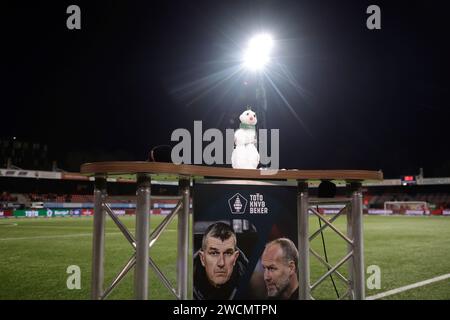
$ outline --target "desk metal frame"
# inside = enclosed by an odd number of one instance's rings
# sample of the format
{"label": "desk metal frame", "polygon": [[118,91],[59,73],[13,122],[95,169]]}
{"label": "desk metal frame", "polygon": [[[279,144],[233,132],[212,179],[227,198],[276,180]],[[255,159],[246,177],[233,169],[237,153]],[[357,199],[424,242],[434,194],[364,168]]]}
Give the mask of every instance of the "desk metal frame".
{"label": "desk metal frame", "polygon": [[[148,299],[148,281],[149,265],[166,287],[177,299],[186,300],[189,296],[188,288],[189,272],[189,232],[190,184],[196,172],[204,172],[204,168],[193,166],[174,167],[178,172],[168,169],[165,163],[162,170],[168,173],[178,175],[179,187],[179,201],[174,209],[150,235],[150,231],[151,174],[158,170],[148,164],[125,171],[136,173],[137,180],[136,189],[137,200],[136,205],[136,235],[132,235],[113,212],[107,202],[107,180],[108,171],[118,173],[109,166],[102,167],[100,162],[100,167],[95,170],[89,167],[96,164],[86,164],[82,173],[92,174],[95,178],[92,274],[92,299],[105,299],[129,271],[134,267],[134,289],[135,299],[143,300]],[[347,285],[347,292],[340,298],[365,299],[365,285],[362,196],[361,183],[364,178],[360,178],[353,171],[348,174],[348,180],[342,172],[332,171],[338,178],[346,180],[349,193],[348,198],[309,198],[308,185],[309,176],[307,171],[295,172],[290,176],[284,175],[283,177],[297,177],[297,179],[277,182],[283,185],[292,185],[292,181],[296,182],[298,190],[297,196],[299,267],[299,299],[304,300],[313,299],[312,293],[329,275],[334,274]],[[133,254],[108,287],[104,290],[104,268],[105,222],[106,213],[111,217],[134,250]],[[178,216],[177,275],[177,287],[173,286],[156,264],[149,254],[149,250],[175,216]],[[338,234],[347,244],[347,252],[335,266],[331,265],[315,251],[310,248],[310,243],[324,228],[329,228]],[[310,255],[315,257],[329,269],[315,283],[311,284],[310,275]],[[315,209],[318,204],[342,203],[345,207],[331,219],[327,219]],[[320,229],[310,234],[309,219],[310,214],[315,215],[325,223]],[[347,233],[342,233],[332,223],[345,212],[347,216]],[[226,176],[232,173],[230,180],[239,176],[234,169],[211,172],[210,176]],[[244,171],[241,178],[251,178],[252,182],[271,179],[269,176],[246,175]],[[368,178],[375,180],[382,179],[382,172],[366,172]],[[349,278],[344,277],[338,270],[347,261]],[[325,171],[323,175],[329,181],[332,174]],[[314,181],[320,179],[318,172],[314,171]],[[148,168],[147,172],[136,172],[141,167]],[[189,175],[187,167],[193,167],[193,174]],[[270,180],[271,185],[278,183]],[[272,178],[280,178],[279,174]],[[123,166],[119,172],[124,172]],[[259,171],[257,170],[242,170],[246,171]]]}

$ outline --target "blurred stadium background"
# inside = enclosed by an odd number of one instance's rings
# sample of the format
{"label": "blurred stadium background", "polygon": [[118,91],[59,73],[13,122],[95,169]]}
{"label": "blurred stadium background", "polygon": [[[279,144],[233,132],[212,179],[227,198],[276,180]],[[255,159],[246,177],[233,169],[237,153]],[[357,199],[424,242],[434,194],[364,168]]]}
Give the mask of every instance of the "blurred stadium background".
{"label": "blurred stadium background", "polygon": [[[93,180],[75,172],[67,172],[58,168],[55,162],[49,162],[46,148],[29,143],[25,152],[24,143],[7,145],[0,140],[0,282],[0,299],[90,299],[93,195]],[[364,183],[364,208],[365,266],[378,265],[381,271],[381,289],[366,290],[369,296],[450,273],[450,177],[424,178],[422,171],[375,183]],[[135,189],[132,177],[110,179],[108,190],[110,206],[127,226],[134,232]],[[109,218],[107,218],[106,235],[106,265],[105,284],[109,283],[132,254],[129,245]],[[176,219],[151,250],[151,255],[159,267],[174,284],[176,277]],[[158,196],[158,200],[152,201],[151,218],[152,230],[175,207],[177,200],[171,198],[177,194],[177,183],[169,181],[152,181],[152,196]],[[450,279],[441,281],[385,297],[385,299],[450,299]],[[346,247],[333,232],[325,231],[324,236],[330,264],[335,264]],[[68,290],[66,286],[67,275],[66,268],[70,265],[78,265],[82,272],[82,290]],[[108,298],[115,299],[129,299],[133,298],[131,272]],[[336,291],[330,280],[313,294],[320,299],[334,299],[345,290],[336,280]],[[173,295],[151,274],[150,299],[174,299]],[[324,272],[323,266],[312,258],[311,275],[313,281]],[[323,206],[318,209],[322,214],[331,215],[337,213],[340,208],[335,206]],[[317,237],[311,246],[320,253],[323,244]],[[337,226],[345,230],[346,221],[344,217],[338,219]],[[317,228],[319,222],[311,216],[311,228]],[[27,163],[24,159],[33,159],[34,163]],[[342,273],[347,274],[344,267]]]}

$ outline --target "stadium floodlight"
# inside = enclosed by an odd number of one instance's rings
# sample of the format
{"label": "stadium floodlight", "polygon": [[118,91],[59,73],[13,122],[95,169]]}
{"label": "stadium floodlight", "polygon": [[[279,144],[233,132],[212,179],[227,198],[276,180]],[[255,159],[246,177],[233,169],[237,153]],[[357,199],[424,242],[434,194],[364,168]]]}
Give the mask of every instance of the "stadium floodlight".
{"label": "stadium floodlight", "polygon": [[263,69],[267,64],[270,60],[270,53],[273,46],[273,42],[272,37],[268,34],[261,34],[257,35],[250,40],[247,48],[245,52],[244,51],[243,63],[246,68],[253,71],[259,71]]}

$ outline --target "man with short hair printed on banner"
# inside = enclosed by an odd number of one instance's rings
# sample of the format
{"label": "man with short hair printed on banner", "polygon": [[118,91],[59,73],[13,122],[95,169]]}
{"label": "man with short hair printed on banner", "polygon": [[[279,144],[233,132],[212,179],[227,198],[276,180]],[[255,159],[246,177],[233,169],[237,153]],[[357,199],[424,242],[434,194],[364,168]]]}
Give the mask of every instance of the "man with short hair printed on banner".
{"label": "man with short hair printed on banner", "polygon": [[233,299],[236,293],[239,280],[244,274],[248,265],[248,261],[244,254],[238,249],[236,235],[233,229],[228,224],[221,222],[217,222],[210,225],[204,233],[202,241],[202,247],[194,256],[194,299],[199,300],[229,300]]}
{"label": "man with short hair printed on banner", "polygon": [[299,296],[298,271],[298,251],[294,244],[290,239],[284,238],[280,238],[269,242],[266,246],[261,259],[264,270],[264,278],[268,299],[289,300],[297,300]]}

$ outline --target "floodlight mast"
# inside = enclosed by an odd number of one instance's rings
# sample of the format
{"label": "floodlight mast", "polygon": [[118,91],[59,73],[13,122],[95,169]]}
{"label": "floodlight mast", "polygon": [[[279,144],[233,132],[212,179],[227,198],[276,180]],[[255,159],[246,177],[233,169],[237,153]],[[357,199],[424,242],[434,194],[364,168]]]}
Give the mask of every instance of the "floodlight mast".
{"label": "floodlight mast", "polygon": [[263,75],[262,73],[259,73],[255,76],[257,76],[256,97],[256,105],[257,103],[256,110],[258,117],[259,127],[262,128],[267,129],[266,122],[267,103],[266,92],[264,84],[264,80]]}
{"label": "floodlight mast", "polygon": [[265,68],[270,61],[270,56],[273,46],[273,42],[272,37],[267,33],[257,35],[250,39],[243,58],[243,64],[246,69],[256,74],[256,111],[259,119],[258,122],[260,128],[266,128],[266,120],[265,114],[267,110],[267,106],[266,91],[264,85],[263,72]]}

